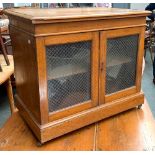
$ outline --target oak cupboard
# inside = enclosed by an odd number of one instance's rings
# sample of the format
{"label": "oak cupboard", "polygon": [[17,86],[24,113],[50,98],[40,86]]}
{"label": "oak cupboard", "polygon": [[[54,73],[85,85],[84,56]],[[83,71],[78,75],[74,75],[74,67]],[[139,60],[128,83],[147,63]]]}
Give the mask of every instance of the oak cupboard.
{"label": "oak cupboard", "polygon": [[9,16],[10,24],[10,32],[12,41],[15,66],[15,72],[17,91],[15,101],[20,113],[23,117],[41,143],[42,143],[105,118],[116,114],[134,107],[144,104],[144,95],[141,91],[141,78],[144,41],[145,21],[146,17],[151,12],[123,9],[84,8],[64,9],[18,9],[9,9],[4,12]]}

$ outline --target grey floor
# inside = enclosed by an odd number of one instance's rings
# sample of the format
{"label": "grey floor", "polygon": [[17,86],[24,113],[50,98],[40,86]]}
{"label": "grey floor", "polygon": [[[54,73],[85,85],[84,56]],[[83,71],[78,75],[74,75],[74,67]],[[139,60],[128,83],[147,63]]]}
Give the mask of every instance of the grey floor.
{"label": "grey floor", "polygon": [[[146,63],[143,77],[142,82],[142,88],[144,92],[145,96],[146,97],[150,107],[154,116],[155,119],[155,87],[152,82],[152,76],[153,78],[152,71],[152,66],[150,57],[149,52],[147,52],[146,59]],[[0,126],[1,128],[10,115],[10,110],[8,100],[7,98],[5,88],[4,90],[3,86],[0,86]]]}

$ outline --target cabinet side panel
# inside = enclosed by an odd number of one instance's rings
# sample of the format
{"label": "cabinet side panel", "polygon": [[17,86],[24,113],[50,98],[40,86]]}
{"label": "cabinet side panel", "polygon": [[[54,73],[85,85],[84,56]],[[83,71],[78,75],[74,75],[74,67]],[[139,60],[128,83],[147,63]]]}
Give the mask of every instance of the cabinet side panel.
{"label": "cabinet side panel", "polygon": [[40,123],[40,114],[39,95],[38,78],[37,63],[36,56],[35,41],[33,37],[11,26],[10,27],[10,33],[12,41],[13,52],[15,69],[15,74],[17,90],[17,94],[18,96],[22,101],[29,112],[33,115],[36,120]]}

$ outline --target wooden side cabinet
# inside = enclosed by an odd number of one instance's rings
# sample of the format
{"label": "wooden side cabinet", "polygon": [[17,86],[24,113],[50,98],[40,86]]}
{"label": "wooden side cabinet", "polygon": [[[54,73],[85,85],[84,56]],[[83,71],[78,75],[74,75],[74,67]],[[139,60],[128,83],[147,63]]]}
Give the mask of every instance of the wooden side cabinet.
{"label": "wooden side cabinet", "polygon": [[145,11],[138,11],[113,9],[93,8],[78,8],[76,9],[9,9],[5,11],[10,20],[10,30],[13,48],[17,93],[15,97],[15,101],[20,113],[23,117],[41,143],[45,142],[67,133],[121,112],[140,105],[144,103],[144,96],[141,90],[142,64],[144,44],[145,18],[151,12]]}

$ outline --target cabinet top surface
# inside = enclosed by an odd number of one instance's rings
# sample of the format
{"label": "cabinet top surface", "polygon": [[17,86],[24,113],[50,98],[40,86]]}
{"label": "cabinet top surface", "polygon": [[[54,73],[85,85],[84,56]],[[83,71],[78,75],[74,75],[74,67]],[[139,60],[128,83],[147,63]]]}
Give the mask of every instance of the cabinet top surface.
{"label": "cabinet top surface", "polygon": [[12,15],[21,17],[27,19],[32,20],[32,23],[36,23],[40,22],[42,23],[45,21],[54,21],[72,19],[78,19],[78,20],[94,18],[104,18],[102,19],[112,18],[131,17],[131,16],[133,17],[137,15],[138,16],[146,16],[150,14],[150,12],[148,11],[133,10],[127,9],[109,8],[65,8],[47,9],[29,8],[12,8],[14,9],[9,9],[5,10],[5,13],[8,15]]}

